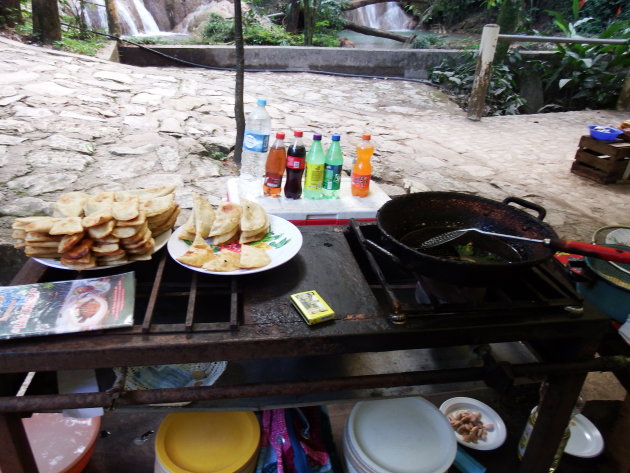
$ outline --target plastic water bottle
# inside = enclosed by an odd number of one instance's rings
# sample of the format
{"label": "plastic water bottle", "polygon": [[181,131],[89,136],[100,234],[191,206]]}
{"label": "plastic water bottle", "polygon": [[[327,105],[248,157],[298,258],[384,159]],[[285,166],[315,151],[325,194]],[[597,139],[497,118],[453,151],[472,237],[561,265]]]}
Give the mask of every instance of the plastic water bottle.
{"label": "plastic water bottle", "polygon": [[323,185],[322,189],[323,197],[327,199],[338,199],[341,179],[341,174],[343,162],[343,155],[340,143],[340,135],[334,134],[332,137],[332,141],[327,151],[325,162]]}
{"label": "plastic water bottle", "polygon": [[241,159],[241,166],[239,180],[239,193],[240,197],[252,199],[261,195],[262,185],[262,180],[265,170],[265,165],[269,144],[269,139],[271,132],[271,118],[266,108],[266,99],[257,99],[257,106],[246,118],[246,123],[243,144]]}

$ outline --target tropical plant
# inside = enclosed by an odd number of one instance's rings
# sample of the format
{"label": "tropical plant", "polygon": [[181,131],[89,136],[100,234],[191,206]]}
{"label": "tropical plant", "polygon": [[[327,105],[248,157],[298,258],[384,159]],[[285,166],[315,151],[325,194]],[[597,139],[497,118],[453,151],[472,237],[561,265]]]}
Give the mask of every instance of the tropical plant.
{"label": "tropical plant", "polygon": [[[429,77],[432,82],[443,87],[462,108],[466,108],[474,80],[478,53],[474,52],[465,52],[460,59],[450,58],[444,61],[438,66],[432,69]],[[509,66],[504,64],[492,65],[492,72],[487,94],[485,115],[510,115],[519,114],[525,101],[517,91],[517,76]]]}
{"label": "tropical plant", "polygon": [[[554,67],[546,69],[543,74],[546,101],[568,110],[577,110],[587,108],[606,108],[614,106],[626,76],[630,68],[630,48],[626,45],[585,44],[579,43],[557,44]],[[580,31],[594,19],[587,17],[570,22],[559,12],[549,11],[555,26],[568,37],[573,38],[580,37]],[[597,37],[603,39],[630,39],[630,20],[615,20]],[[573,5],[574,19],[579,17],[580,0],[574,0]]]}
{"label": "tropical plant", "polygon": [[[304,38],[302,34],[292,34],[285,31],[282,27],[272,24],[262,24],[254,13],[251,10],[243,15],[243,36],[244,44],[249,45],[274,45],[297,46],[303,44]],[[231,19],[225,19],[217,14],[211,14],[203,32],[204,41],[213,44],[225,44],[234,42],[234,21]],[[330,46],[339,44],[335,33],[329,32],[319,32],[325,29],[323,26],[319,26],[318,30],[314,35],[313,40],[313,44],[320,46]]]}

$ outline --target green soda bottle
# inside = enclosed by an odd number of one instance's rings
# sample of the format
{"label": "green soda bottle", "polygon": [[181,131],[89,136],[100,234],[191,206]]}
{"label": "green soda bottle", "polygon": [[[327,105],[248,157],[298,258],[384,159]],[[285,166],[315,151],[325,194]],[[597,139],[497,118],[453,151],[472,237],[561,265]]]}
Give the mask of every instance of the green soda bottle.
{"label": "green soda bottle", "polygon": [[339,193],[343,160],[343,155],[340,144],[340,135],[334,134],[332,137],[332,141],[327,151],[325,159],[325,163],[323,185],[322,189],[323,197],[327,199],[339,199]]}
{"label": "green soda bottle", "polygon": [[322,189],[325,161],[325,157],[321,143],[322,135],[316,133],[313,137],[313,141],[306,157],[306,163],[304,189],[304,197],[308,199],[322,199]]}

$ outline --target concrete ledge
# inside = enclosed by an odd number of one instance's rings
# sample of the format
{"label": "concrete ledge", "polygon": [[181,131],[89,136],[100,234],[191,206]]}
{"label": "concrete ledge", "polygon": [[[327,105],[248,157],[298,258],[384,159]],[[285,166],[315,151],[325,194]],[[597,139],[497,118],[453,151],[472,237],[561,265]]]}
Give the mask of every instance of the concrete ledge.
{"label": "concrete ledge", "polygon": [[[448,56],[458,58],[463,56],[461,50],[417,50],[411,49],[389,50],[370,50],[346,48],[328,48],[288,46],[284,47],[270,46],[247,46],[245,50],[245,64],[247,69],[268,70],[279,69],[283,71],[292,70],[307,72],[315,71],[422,79],[427,79],[429,70],[439,64]],[[230,46],[178,45],[174,46],[151,46],[151,50],[197,64],[216,67],[233,68],[235,63],[235,48]],[[153,53],[143,48],[122,44],[118,47],[120,62],[139,66],[177,66],[181,67],[185,65]]]}
{"label": "concrete ledge", "polygon": [[120,62],[120,59],[118,49],[118,42],[113,40],[107,42],[98,52],[96,55],[97,58],[114,62]]}

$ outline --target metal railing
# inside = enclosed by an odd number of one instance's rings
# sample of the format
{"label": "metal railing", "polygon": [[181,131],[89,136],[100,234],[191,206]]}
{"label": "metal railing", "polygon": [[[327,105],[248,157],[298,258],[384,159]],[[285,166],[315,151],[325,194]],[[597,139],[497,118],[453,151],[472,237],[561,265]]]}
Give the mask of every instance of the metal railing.
{"label": "metal railing", "polygon": [[626,45],[630,45],[630,39],[605,39],[597,38],[538,36],[499,34],[499,25],[494,24],[484,25],[481,38],[474,81],[468,105],[468,119],[476,121],[480,121],[485,105],[485,101],[490,80],[492,66],[498,41],[525,42],[566,43],[593,44]]}

